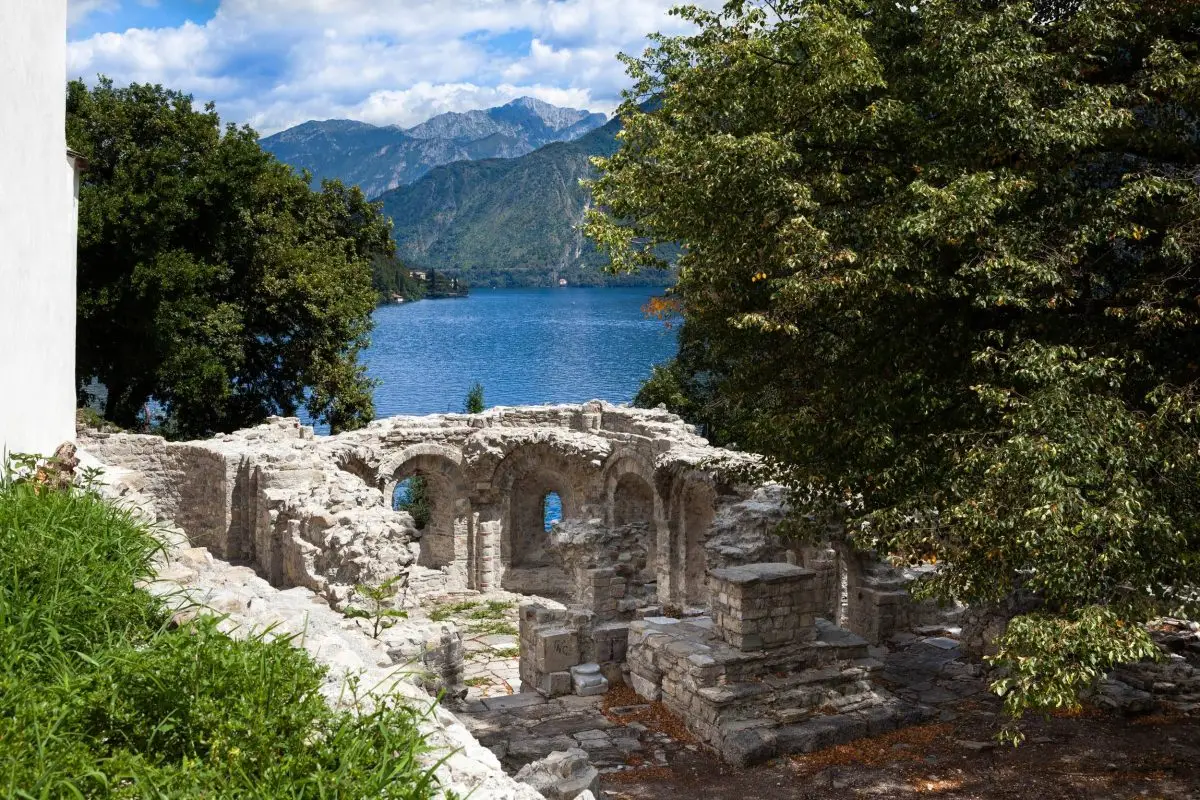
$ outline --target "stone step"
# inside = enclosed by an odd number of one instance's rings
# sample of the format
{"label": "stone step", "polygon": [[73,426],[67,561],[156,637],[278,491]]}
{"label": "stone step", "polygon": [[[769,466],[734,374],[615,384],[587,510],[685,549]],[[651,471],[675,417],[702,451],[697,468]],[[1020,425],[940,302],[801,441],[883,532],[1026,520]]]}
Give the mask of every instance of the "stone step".
{"label": "stone step", "polygon": [[745,724],[722,739],[719,748],[724,760],[737,767],[748,767],[782,755],[812,752],[865,737],[883,734],[903,726],[920,723],[933,717],[936,711],[928,707],[909,706],[894,699],[867,709],[834,715],[816,715],[795,724],[779,726]]}

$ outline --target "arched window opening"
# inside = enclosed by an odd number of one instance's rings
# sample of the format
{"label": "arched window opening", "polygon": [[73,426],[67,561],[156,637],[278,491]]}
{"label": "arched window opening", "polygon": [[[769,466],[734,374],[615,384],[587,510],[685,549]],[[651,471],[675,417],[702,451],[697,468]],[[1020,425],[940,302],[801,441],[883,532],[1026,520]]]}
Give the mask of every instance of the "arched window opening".
{"label": "arched window opening", "polygon": [[654,493],[650,485],[641,477],[632,473],[626,473],[617,483],[614,489],[612,500],[614,526],[641,525],[649,527],[653,519],[654,511]]}
{"label": "arched window opening", "polygon": [[542,505],[543,509],[543,522],[545,531],[550,531],[553,525],[561,521],[562,517],[562,503],[561,498],[557,492],[551,491],[544,496]]}
{"label": "arched window opening", "polygon": [[393,509],[397,511],[406,511],[411,515],[418,530],[424,530],[431,518],[431,509],[427,481],[422,475],[416,475],[398,482],[393,494]]}

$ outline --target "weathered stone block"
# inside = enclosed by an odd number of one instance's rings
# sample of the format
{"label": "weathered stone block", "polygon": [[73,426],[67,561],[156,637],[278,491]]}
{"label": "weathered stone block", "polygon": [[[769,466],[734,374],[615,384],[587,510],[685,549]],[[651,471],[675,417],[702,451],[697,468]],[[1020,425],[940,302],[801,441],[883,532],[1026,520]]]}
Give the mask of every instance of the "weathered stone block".
{"label": "weathered stone block", "polygon": [[571,694],[572,686],[571,674],[566,671],[549,673],[542,675],[540,684],[538,688],[539,693],[550,698]]}
{"label": "weathered stone block", "polygon": [[712,592],[712,616],[717,629],[725,641],[742,651],[780,647],[795,642],[809,641],[815,637],[814,616],[817,604],[817,596],[811,587],[817,573],[788,563],[763,563],[713,570],[709,575]]}
{"label": "weathered stone block", "polygon": [[537,632],[537,664],[539,672],[556,672],[565,671],[580,662],[580,645],[577,631],[564,628],[552,628]]}
{"label": "weathered stone block", "polygon": [[528,764],[519,771],[515,777],[517,781],[528,784],[537,790],[549,800],[576,800],[581,793],[588,792],[594,794],[599,791],[599,772],[588,763],[587,753],[583,749],[574,748],[564,752],[554,752],[542,760]]}
{"label": "weathered stone block", "polygon": [[629,677],[631,686],[638,695],[643,698],[650,701],[657,701],[661,699],[662,693],[659,684],[636,673],[631,673]]}
{"label": "weathered stone block", "polygon": [[595,627],[592,636],[595,653],[594,657],[597,662],[621,662],[626,660],[629,636],[628,625],[620,623],[611,623]]}
{"label": "weathered stone block", "polygon": [[774,757],[777,751],[776,737],[773,730],[762,728],[739,731],[725,738],[721,744],[721,752],[724,759],[731,765],[742,768],[760,763]]}

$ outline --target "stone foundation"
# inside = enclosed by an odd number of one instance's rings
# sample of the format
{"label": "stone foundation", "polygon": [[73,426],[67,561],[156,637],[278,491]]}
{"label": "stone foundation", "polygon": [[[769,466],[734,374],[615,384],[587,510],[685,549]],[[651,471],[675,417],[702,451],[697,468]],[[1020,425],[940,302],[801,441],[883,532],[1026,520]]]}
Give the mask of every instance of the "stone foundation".
{"label": "stone foundation", "polygon": [[717,749],[727,761],[744,766],[782,753],[806,751],[863,736],[881,733],[920,716],[920,712],[904,705],[870,680],[882,663],[870,657],[867,640],[815,617],[822,600],[814,571],[787,563],[758,563],[713,570],[709,574],[712,616],[681,620],[662,616],[630,623],[628,661],[631,685],[644,698],[665,703],[698,738]]}
{"label": "stone foundation", "polygon": [[[786,491],[775,485],[749,486],[738,483],[755,456],[714,448],[668,412],[614,407],[597,401],[577,406],[494,408],[484,413],[381,419],[363,429],[324,438],[294,419],[273,419],[257,428],[190,443],[166,442],[161,437],[95,433],[81,438],[87,452],[120,471],[158,517],[177,521],[192,543],[244,565],[277,589],[303,588],[322,597],[336,611],[355,601],[356,586],[404,575],[407,588],[394,604],[408,609],[446,596],[507,591],[538,596],[520,608],[519,641],[521,690],[552,696],[595,693],[625,680],[645,697],[663,698],[704,740],[741,763],[750,731],[776,730],[773,749],[799,747],[794,725],[814,725],[830,711],[839,720],[859,720],[868,710],[888,707],[888,698],[871,687],[866,646],[926,618],[904,589],[910,577],[832,543],[839,532],[830,530],[830,544],[802,549],[778,536],[775,527],[787,515]],[[424,664],[429,690],[453,699],[463,694],[463,644],[454,631],[407,639],[403,625],[383,637],[398,637],[396,652]],[[392,498],[397,484],[414,476],[424,478],[430,495],[431,519],[422,531],[408,513],[394,510]],[[562,522],[549,531],[543,525],[548,493],[559,494]],[[712,616],[677,622],[660,616],[666,606]],[[813,623],[822,616],[860,635]],[[872,711],[868,728],[882,725],[883,712]]]}
{"label": "stone foundation", "polygon": [[668,709],[680,717],[696,737],[716,749],[730,763],[743,766],[790,752],[805,752],[864,736],[885,732],[920,717],[870,680],[882,663],[868,657],[868,644],[860,637],[822,622],[812,640],[748,653],[725,642],[710,618],[690,619],[654,618],[630,623],[629,663],[631,687],[647,700],[661,700]]}

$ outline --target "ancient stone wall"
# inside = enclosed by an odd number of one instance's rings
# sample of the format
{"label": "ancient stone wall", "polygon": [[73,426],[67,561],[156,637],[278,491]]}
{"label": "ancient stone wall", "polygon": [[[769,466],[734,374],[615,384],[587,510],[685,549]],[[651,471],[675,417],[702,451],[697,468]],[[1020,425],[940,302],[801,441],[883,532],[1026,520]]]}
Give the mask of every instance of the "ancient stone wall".
{"label": "ancient stone wall", "polygon": [[[379,581],[404,571],[414,598],[449,591],[502,589],[583,605],[604,622],[623,622],[667,608],[703,612],[711,595],[707,577],[711,570],[764,561],[792,561],[812,570],[817,613],[877,641],[913,619],[901,585],[878,580],[858,559],[826,548],[802,548],[774,533],[788,507],[781,487],[742,485],[737,477],[755,457],[711,447],[681,420],[665,411],[619,408],[593,401],[579,406],[496,408],[481,414],[449,414],[379,420],[357,431],[321,438],[294,419],[274,419],[259,427],[199,442],[171,443],[150,435],[96,434],[81,443],[103,462],[135,471],[161,519],[174,519],[193,540],[221,557],[249,564],[276,587],[302,586],[323,593],[335,604],[347,601],[357,583]],[[393,493],[400,482],[419,475],[426,480],[432,513],[426,529],[418,531],[410,515],[393,509]],[[562,500],[562,525],[547,531],[543,511],[551,491]]]}
{"label": "ancient stone wall", "polygon": [[161,520],[173,520],[187,531],[197,546],[211,547],[214,552],[224,554],[233,505],[231,496],[236,472],[221,453],[202,444],[170,443],[157,436],[97,434],[100,438],[87,441],[87,450],[104,463],[137,471],[140,477],[140,490],[153,501],[156,517]]}

